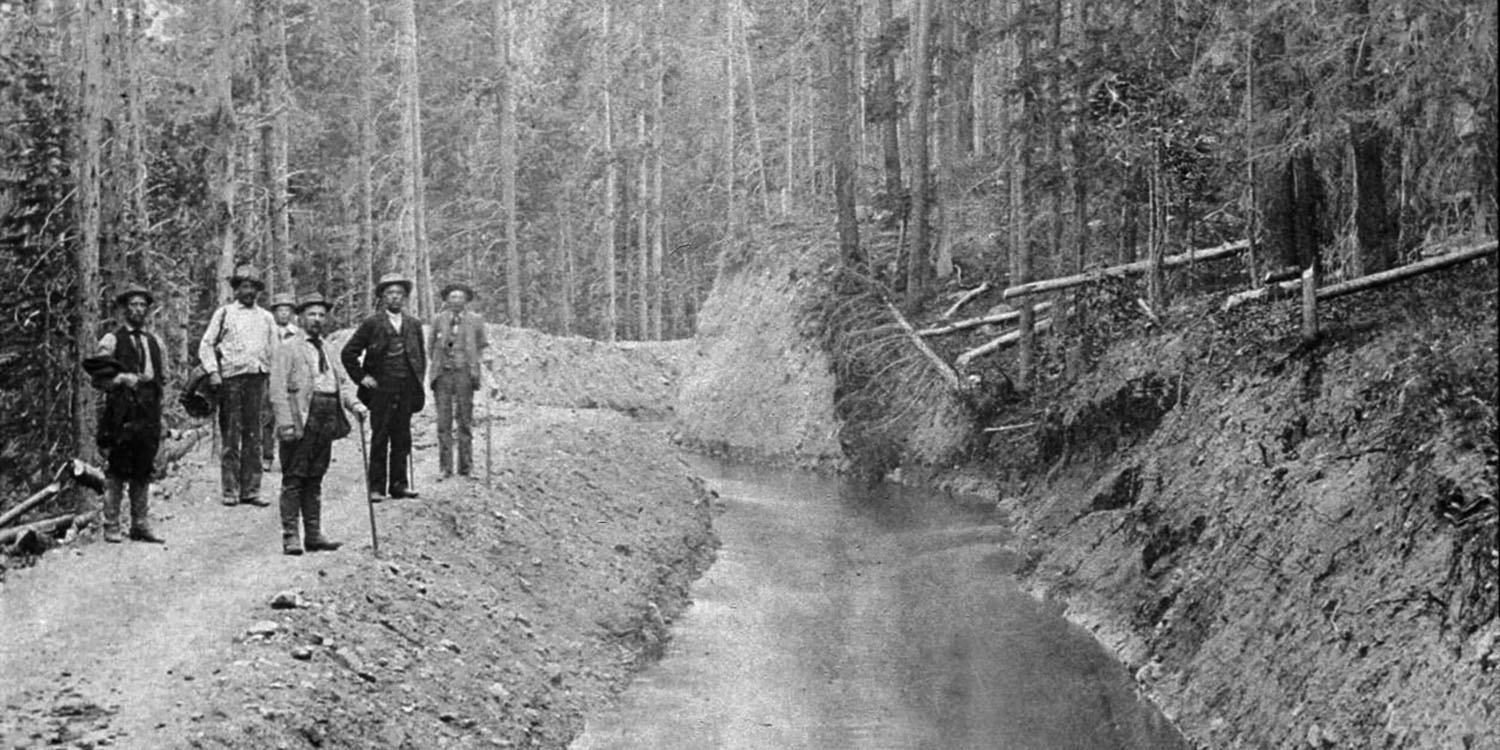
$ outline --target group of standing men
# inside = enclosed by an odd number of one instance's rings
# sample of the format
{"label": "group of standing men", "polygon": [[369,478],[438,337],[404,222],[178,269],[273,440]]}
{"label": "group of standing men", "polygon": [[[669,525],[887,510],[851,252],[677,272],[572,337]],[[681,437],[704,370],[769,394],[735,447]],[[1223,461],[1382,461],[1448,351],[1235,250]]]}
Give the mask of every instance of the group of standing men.
{"label": "group of standing men", "polygon": [[[255,267],[243,264],[228,279],[235,300],[214,311],[197,351],[217,403],[222,504],[268,506],[261,494],[262,473],[269,468],[274,439],[283,476],[279,503],[284,554],[337,550],[341,545],[321,533],[321,492],[334,441],[351,432],[346,410],[362,422],[369,418],[372,433],[366,480],[370,502],[418,497],[411,485],[411,417],[425,406],[424,375],[436,396],[441,474],[451,477],[456,463],[459,475],[471,475],[473,392],[479,388],[489,348],[482,317],[465,309],[475,294],[466,284],[450,284],[441,291],[445,306],[433,324],[431,370],[422,322],[403,311],[414,284],[399,274],[385,274],[374,287],[379,310],[362,321],[343,348],[335,351],[323,338],[332,304],[320,294],[275,295],[268,310],[257,305],[266,285]],[[83,364],[106,396],[97,441],[107,457],[104,527],[106,541],[119,542],[122,497],[129,486],[132,540],[163,542],[149,524],[149,483],[160,436],[165,361],[160,341],[144,327],[155,297],[143,287],[133,285],[116,296],[125,324],[100,339],[97,355]]]}

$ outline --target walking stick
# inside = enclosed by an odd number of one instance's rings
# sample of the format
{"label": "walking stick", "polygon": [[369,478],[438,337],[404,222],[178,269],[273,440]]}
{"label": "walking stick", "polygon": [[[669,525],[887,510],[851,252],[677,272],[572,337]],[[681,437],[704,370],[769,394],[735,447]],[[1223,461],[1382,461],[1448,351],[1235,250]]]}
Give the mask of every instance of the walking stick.
{"label": "walking stick", "polygon": [[486,389],[485,398],[485,422],[486,426],[485,437],[485,485],[487,489],[491,486],[492,464],[492,426],[493,422],[492,389]]}
{"label": "walking stick", "polygon": [[[374,503],[368,491],[366,491],[367,504],[369,515],[373,554],[376,559],[380,557],[379,552]],[[364,470],[364,481],[368,486],[369,465],[365,431],[365,415],[358,415],[362,461]]]}

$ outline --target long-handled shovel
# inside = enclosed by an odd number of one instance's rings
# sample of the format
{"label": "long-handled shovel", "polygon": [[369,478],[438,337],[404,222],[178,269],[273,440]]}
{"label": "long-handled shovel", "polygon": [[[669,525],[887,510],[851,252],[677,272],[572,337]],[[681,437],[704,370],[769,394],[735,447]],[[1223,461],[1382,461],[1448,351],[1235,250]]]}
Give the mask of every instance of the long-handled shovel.
{"label": "long-handled shovel", "polygon": [[487,489],[491,486],[492,464],[492,430],[493,420],[492,389],[485,389],[485,485]]}
{"label": "long-handled shovel", "polygon": [[[364,471],[362,476],[364,483],[368,485],[369,467],[367,441],[365,433],[365,420],[364,415],[358,415],[361,452]],[[380,558],[379,551],[374,502],[368,491],[365,491],[369,515],[373,554],[375,558]]]}

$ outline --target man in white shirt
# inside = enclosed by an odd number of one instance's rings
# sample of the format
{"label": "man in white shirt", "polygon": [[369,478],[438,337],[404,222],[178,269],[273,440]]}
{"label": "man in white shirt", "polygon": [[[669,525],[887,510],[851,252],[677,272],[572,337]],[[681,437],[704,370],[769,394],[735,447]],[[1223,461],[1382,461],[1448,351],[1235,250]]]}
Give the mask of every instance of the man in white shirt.
{"label": "man in white shirt", "polygon": [[[302,329],[294,322],[295,310],[297,300],[294,294],[286,291],[272,295],[269,307],[276,325],[274,335],[275,345],[278,347],[302,335]],[[274,430],[274,415],[268,397],[264,405],[262,417],[262,439],[261,443],[263,470],[270,471],[276,454],[277,441]]]}
{"label": "man in white shirt", "polygon": [[259,272],[253,265],[240,265],[228,279],[236,300],[215,311],[200,343],[199,354],[200,360],[218,394],[219,424],[221,435],[221,497],[224,505],[231,506],[241,503],[264,507],[270,504],[260,497],[262,470],[262,416],[276,328],[272,314],[255,303],[265,286]]}

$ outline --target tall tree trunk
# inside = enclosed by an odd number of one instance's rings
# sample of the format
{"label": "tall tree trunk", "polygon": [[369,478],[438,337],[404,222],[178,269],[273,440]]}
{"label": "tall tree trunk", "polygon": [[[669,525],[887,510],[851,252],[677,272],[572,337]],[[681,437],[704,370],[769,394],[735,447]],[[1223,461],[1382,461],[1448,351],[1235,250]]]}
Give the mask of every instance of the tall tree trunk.
{"label": "tall tree trunk", "polygon": [[514,326],[523,326],[522,293],[524,284],[520,250],[518,246],[517,189],[516,181],[518,168],[516,70],[512,52],[514,41],[514,11],[512,0],[495,0],[494,13],[497,64],[500,72],[500,102],[499,121],[501,157],[500,171],[502,212],[504,216],[507,323]]}
{"label": "tall tree trunk", "polygon": [[[641,340],[650,340],[650,318],[649,297],[650,275],[650,217],[649,202],[650,190],[649,153],[650,147],[644,101],[637,113],[637,193],[637,223],[635,284],[637,337]],[[645,80],[641,79],[641,98],[645,100]]]}
{"label": "tall tree trunk", "polygon": [[[77,219],[80,232],[76,260],[78,280],[77,305],[78,315],[75,336],[78,363],[94,354],[93,342],[99,337],[101,291],[100,286],[100,189],[102,166],[100,153],[107,96],[103,55],[105,29],[110,17],[108,4],[103,0],[83,0],[81,38],[82,73],[80,85],[80,122],[77,158]],[[77,440],[74,451],[92,462],[99,461],[95,441],[96,429],[96,413],[94,391],[81,366],[73,368],[74,416]]]}
{"label": "tall tree trunk", "polygon": [[[602,95],[605,157],[607,162],[604,197],[606,225],[600,248],[600,264],[606,296],[602,333],[605,341],[614,342],[617,336],[618,302],[616,259],[616,242],[618,222],[617,206],[618,164],[614,141],[614,117],[611,97],[612,75],[606,71]],[[606,40],[613,38],[613,12],[611,0],[606,0],[604,4],[604,36]]]}
{"label": "tall tree trunk", "polygon": [[403,166],[402,192],[405,205],[401,221],[403,269],[416,277],[416,292],[414,302],[418,315],[429,316],[434,311],[431,269],[427,251],[426,232],[424,169],[421,116],[421,92],[419,62],[419,45],[415,0],[400,0],[397,9],[399,15],[401,52],[401,89],[402,119],[401,126]]}
{"label": "tall tree trunk", "polygon": [[649,208],[652,221],[650,285],[651,339],[663,340],[664,232],[663,159],[666,63],[665,54],[665,0],[658,0],[654,22],[655,54],[655,69],[653,77],[651,158],[652,162],[652,184]]}
{"label": "tall tree trunk", "polygon": [[256,13],[260,52],[261,108],[260,132],[263,188],[266,199],[264,220],[268,229],[267,266],[267,283],[272,292],[288,291],[292,289],[289,246],[289,216],[287,202],[287,156],[286,111],[289,105],[289,73],[287,67],[285,18],[282,0],[256,0]]}
{"label": "tall tree trunk", "polygon": [[747,111],[750,121],[752,138],[756,152],[759,187],[761,195],[762,216],[769,216],[773,213],[771,193],[769,185],[769,164],[766,157],[763,134],[757,104],[756,82],[751,52],[746,35],[741,28],[739,36],[740,51],[743,56]]}
{"label": "tall tree trunk", "polygon": [[217,273],[219,304],[227,302],[233,296],[228,281],[236,262],[235,212],[238,127],[232,94],[233,65],[238,11],[238,0],[216,0],[215,19],[220,23],[218,40],[213,49],[212,66],[213,112],[211,116],[213,144],[210,168],[210,183],[214,201],[214,220],[217,225],[219,253]]}
{"label": "tall tree trunk", "polygon": [[[1071,262],[1068,267],[1071,273],[1082,274],[1087,266],[1087,250],[1090,238],[1089,225],[1088,181],[1085,177],[1088,161],[1088,145],[1084,115],[1087,105],[1086,81],[1080,76],[1074,80],[1068,95],[1072,101],[1069,116],[1068,140],[1070,166],[1067,177],[1072,195],[1074,241]],[[1072,335],[1066,357],[1066,376],[1070,381],[1081,376],[1086,355],[1092,346],[1089,324],[1083,308],[1081,290],[1074,290],[1070,302]],[[1071,43],[1081,54],[1089,44],[1089,0],[1076,0],[1073,4],[1074,24]]]}
{"label": "tall tree trunk", "polygon": [[[1028,33],[1021,22],[1026,16],[1025,0],[1011,0],[1012,93],[1008,115],[1007,139],[1010,147],[1010,216],[1009,223],[1012,271],[1011,285],[1030,283],[1033,275],[1033,262],[1028,230],[1030,214],[1026,199],[1030,167],[1030,141],[1029,103],[1022,82],[1030,76]],[[1020,307],[1017,370],[1017,383],[1022,390],[1030,390],[1034,376],[1034,313],[1030,304],[1024,304]]]}
{"label": "tall tree trunk", "polygon": [[[1387,136],[1379,125],[1367,118],[1360,118],[1350,123],[1349,133],[1354,175],[1354,221],[1357,244],[1354,275],[1383,271],[1397,265],[1397,255],[1385,198],[1384,151]],[[1355,39],[1348,52],[1355,110],[1369,110],[1378,106],[1371,79],[1375,75],[1370,60],[1372,48],[1369,38],[1371,30],[1370,0],[1348,0],[1348,9],[1355,26]]]}
{"label": "tall tree trunk", "polygon": [[373,294],[376,241],[374,214],[373,163],[376,144],[376,127],[373,100],[373,68],[375,64],[371,0],[360,0],[358,23],[358,53],[359,57],[357,133],[358,143],[357,161],[359,200],[359,257],[356,263],[361,275],[360,283],[356,284],[356,298],[363,304],[355,309],[373,310],[375,306]]}
{"label": "tall tree trunk", "polygon": [[865,264],[859,241],[854,192],[854,160],[850,130],[853,109],[851,61],[856,53],[854,42],[849,0],[831,0],[827,10],[825,34],[830,80],[828,88],[827,124],[830,155],[832,159],[833,183],[841,261],[845,268],[862,269]]}
{"label": "tall tree trunk", "polygon": [[899,133],[900,111],[895,74],[896,50],[888,38],[894,34],[892,0],[875,0],[876,22],[881,35],[888,41],[878,61],[872,61],[876,69],[877,103],[876,109],[880,124],[881,149],[884,181],[883,188],[888,200],[893,202],[892,209],[905,203]]}
{"label": "tall tree trunk", "polygon": [[128,205],[130,246],[135,250],[131,267],[132,276],[143,283],[148,283],[151,275],[147,262],[148,254],[142,251],[151,225],[147,199],[149,173],[146,141],[144,47],[143,42],[146,22],[142,0],[128,0],[128,7],[121,11],[125,77],[124,83],[126,99],[125,134],[127,158],[126,192]]}
{"label": "tall tree trunk", "polygon": [[929,250],[930,177],[929,172],[929,124],[931,109],[931,62],[930,39],[931,0],[915,0],[914,28],[913,73],[914,78],[910,148],[912,153],[910,236],[906,270],[907,292],[912,298],[921,298],[927,291],[932,273]]}
{"label": "tall tree trunk", "polygon": [[725,0],[723,8],[725,31],[725,95],[726,101],[724,138],[725,154],[726,246],[734,244],[738,235],[738,213],[736,189],[737,181],[736,134],[737,90],[738,76],[735,63],[737,56],[736,30],[737,22],[737,0]]}
{"label": "tall tree trunk", "polygon": [[929,200],[936,206],[938,218],[938,238],[933,266],[935,277],[944,281],[952,275],[954,239],[961,221],[957,215],[963,199],[955,183],[956,166],[961,148],[959,144],[959,112],[960,102],[956,85],[959,78],[956,71],[959,39],[957,2],[946,0],[941,11],[939,24],[943,40],[939,47],[940,72],[939,113],[937,120],[940,124],[937,175],[937,183]]}

